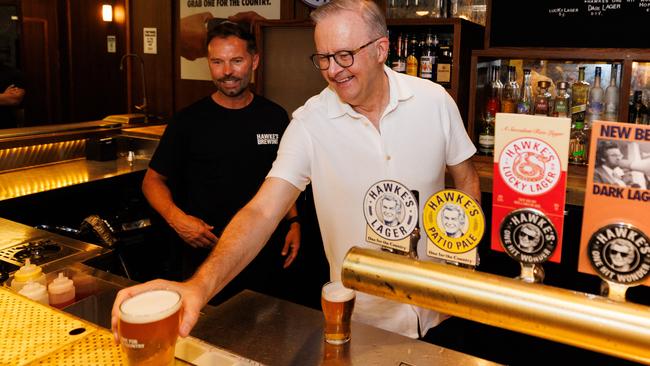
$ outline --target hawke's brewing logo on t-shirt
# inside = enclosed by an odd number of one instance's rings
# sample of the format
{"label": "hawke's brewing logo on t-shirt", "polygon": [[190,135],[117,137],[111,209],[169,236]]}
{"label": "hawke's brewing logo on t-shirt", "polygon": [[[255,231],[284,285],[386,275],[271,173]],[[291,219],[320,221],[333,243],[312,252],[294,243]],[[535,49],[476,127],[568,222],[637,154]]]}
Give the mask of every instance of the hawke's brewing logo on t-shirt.
{"label": "hawke's brewing logo on t-shirt", "polygon": [[499,171],[502,178],[509,187],[520,193],[528,195],[540,195],[546,193],[558,183],[561,175],[561,164],[558,155],[554,149],[544,141],[531,137],[525,137],[513,141],[504,147],[499,158]]}
{"label": "hawke's brewing logo on t-shirt", "polygon": [[257,134],[257,144],[260,145],[275,145],[279,144],[279,134],[271,133],[267,134]]}
{"label": "hawke's brewing logo on t-shirt", "polygon": [[644,233],[632,225],[620,223],[615,223],[601,228],[594,233],[588,242],[588,255],[591,265],[602,279],[622,284],[633,284],[641,282],[647,277],[650,271],[650,241]]}
{"label": "hawke's brewing logo on t-shirt", "polygon": [[366,241],[393,249],[398,249],[407,252],[409,248],[409,242],[408,238],[417,225],[418,221],[418,206],[416,198],[407,187],[396,181],[386,180],[373,184],[365,195],[363,207],[367,228]]}

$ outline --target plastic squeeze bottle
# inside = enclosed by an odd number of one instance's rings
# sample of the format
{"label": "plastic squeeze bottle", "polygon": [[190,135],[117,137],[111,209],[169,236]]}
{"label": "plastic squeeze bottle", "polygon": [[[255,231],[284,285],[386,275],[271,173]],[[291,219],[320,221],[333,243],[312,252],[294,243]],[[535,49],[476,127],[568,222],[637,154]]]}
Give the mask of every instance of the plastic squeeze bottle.
{"label": "plastic squeeze bottle", "polygon": [[57,277],[48,285],[49,299],[50,305],[57,308],[63,308],[75,302],[75,288],[72,280],[65,276],[64,276],[63,272],[60,272]]}
{"label": "plastic squeeze bottle", "polygon": [[49,305],[48,293],[45,285],[37,282],[33,282],[29,281],[19,292],[19,294],[46,305]]}
{"label": "plastic squeeze bottle", "polygon": [[21,267],[14,273],[14,277],[11,284],[11,288],[18,293],[29,281],[40,283],[44,286],[46,285],[46,279],[41,267],[30,263],[30,259],[26,259],[25,264]]}

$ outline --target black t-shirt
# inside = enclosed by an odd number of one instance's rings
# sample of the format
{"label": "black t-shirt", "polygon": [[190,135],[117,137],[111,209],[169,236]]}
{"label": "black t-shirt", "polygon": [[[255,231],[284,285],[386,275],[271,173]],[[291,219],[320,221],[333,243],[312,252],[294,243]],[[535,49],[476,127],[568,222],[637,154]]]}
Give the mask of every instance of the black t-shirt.
{"label": "black t-shirt", "polygon": [[150,163],[151,168],[167,178],[175,203],[186,213],[200,218],[207,223],[215,227],[214,234],[219,235],[232,216],[252,198],[264,180],[275,159],[280,139],[289,121],[287,113],[283,108],[267,99],[256,95],[249,105],[241,109],[227,109],[214,102],[210,96],[206,97],[177,113],[169,124]]}
{"label": "black t-shirt", "polygon": [[[11,84],[24,89],[22,73],[18,70],[0,63],[0,93],[4,93]],[[16,123],[15,110],[18,107],[12,106],[0,106],[0,128],[13,128],[17,127]]]}

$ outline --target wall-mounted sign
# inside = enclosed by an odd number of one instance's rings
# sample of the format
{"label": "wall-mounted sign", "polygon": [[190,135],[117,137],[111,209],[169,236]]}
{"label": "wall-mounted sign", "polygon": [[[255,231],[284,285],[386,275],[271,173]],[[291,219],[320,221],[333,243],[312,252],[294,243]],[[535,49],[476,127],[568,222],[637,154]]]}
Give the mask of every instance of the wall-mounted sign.
{"label": "wall-mounted sign", "polygon": [[205,35],[207,22],[213,18],[227,18],[238,13],[252,11],[267,19],[280,19],[281,0],[180,0],[179,39],[181,79],[204,80],[211,80],[206,57]]}
{"label": "wall-mounted sign", "polygon": [[116,53],[116,36],[112,35],[108,35],[107,38],[107,52],[110,53]]}
{"label": "wall-mounted sign", "polygon": [[157,54],[157,28],[143,28],[143,52],[147,54]]}

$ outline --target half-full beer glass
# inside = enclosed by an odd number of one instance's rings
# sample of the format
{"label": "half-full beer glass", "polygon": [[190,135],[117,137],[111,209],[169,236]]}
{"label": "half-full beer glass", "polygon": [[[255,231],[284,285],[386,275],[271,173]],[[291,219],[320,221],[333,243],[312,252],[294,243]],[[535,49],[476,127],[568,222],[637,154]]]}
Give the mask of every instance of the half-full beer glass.
{"label": "half-full beer glass", "polygon": [[171,365],[174,361],[175,346],[179,329],[181,304],[182,300],[179,293],[169,290],[154,290],[139,294],[124,301],[120,306],[120,313],[118,327],[121,345],[127,356],[130,365]]}
{"label": "half-full beer glass", "polygon": [[338,281],[333,281],[325,284],[322,289],[321,302],[325,320],[324,336],[327,343],[338,345],[346,343],[350,340],[351,326],[351,316],[353,311],[355,298],[355,292],[343,286],[342,282]]}

